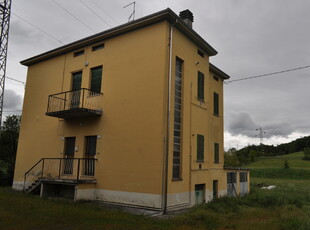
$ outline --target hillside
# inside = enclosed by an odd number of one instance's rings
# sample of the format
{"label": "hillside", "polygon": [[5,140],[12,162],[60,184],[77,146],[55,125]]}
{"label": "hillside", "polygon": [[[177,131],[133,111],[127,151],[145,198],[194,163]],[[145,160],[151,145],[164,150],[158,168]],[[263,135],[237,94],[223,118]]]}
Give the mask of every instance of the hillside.
{"label": "hillside", "polygon": [[[303,160],[303,152],[298,152],[294,153],[272,157],[264,157],[256,158],[255,161],[244,166],[251,169],[251,177],[264,178],[290,179],[299,180],[309,180],[310,176],[310,161]],[[288,168],[283,167],[287,160]]]}
{"label": "hillside", "polygon": [[284,166],[284,161],[287,160],[290,168],[293,169],[310,169],[310,161],[303,160],[304,155],[303,152],[295,152],[297,153],[293,153],[279,156],[271,157],[264,157],[256,158],[255,161],[245,166],[252,169],[267,168],[283,168]]}

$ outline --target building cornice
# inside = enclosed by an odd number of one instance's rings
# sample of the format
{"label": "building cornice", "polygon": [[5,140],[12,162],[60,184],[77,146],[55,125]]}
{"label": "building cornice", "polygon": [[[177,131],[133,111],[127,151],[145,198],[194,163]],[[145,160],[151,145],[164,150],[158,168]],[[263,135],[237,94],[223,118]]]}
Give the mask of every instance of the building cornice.
{"label": "building cornice", "polygon": [[138,19],[93,35],[76,41],[41,54],[22,61],[21,60],[21,64],[28,66],[60,55],[80,49],[84,47],[98,43],[110,38],[124,34],[134,30],[138,29],[163,21],[167,21],[173,26],[177,28],[186,36],[190,39],[203,51],[210,56],[213,56],[217,54],[217,51],[210,45],[196,32],[191,28],[184,23],[182,19],[177,15],[169,8],[166,9],[158,12]]}

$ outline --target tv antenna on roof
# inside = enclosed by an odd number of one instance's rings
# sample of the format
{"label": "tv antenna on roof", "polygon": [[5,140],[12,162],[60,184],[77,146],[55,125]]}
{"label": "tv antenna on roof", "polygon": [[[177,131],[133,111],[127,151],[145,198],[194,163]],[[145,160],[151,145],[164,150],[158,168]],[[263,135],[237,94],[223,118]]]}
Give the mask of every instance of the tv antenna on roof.
{"label": "tv antenna on roof", "polygon": [[124,8],[129,7],[127,6],[133,5],[133,11],[130,16],[129,15],[128,22],[130,22],[132,17],[132,20],[135,20],[135,8],[136,2],[135,1],[123,7]]}

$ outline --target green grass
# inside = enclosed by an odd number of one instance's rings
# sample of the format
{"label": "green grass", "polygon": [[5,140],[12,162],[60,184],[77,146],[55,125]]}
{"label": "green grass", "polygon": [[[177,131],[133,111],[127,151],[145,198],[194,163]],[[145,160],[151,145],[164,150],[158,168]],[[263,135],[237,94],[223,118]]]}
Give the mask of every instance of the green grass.
{"label": "green grass", "polygon": [[[280,156],[272,157],[263,157],[255,159],[255,161],[245,166],[251,169],[251,177],[267,178],[290,179],[301,180],[306,179],[310,179],[310,161],[303,160],[303,156],[304,156],[303,152],[294,153]],[[289,166],[289,170],[284,168],[284,162],[287,161]]]}
{"label": "green grass", "polygon": [[[197,206],[182,214],[171,216],[167,218],[153,218],[145,216],[129,214],[125,212],[87,203],[76,203],[66,200],[44,199],[14,191],[9,188],[0,188],[0,230],[50,230],[54,229],[79,230],[95,230],[99,229],[116,230],[146,229],[155,230],[204,230],[259,230],[263,229],[274,230],[310,230],[310,177],[307,173],[310,169],[309,162],[302,161],[302,153],[296,153],[279,157],[259,159],[250,165],[251,171],[251,193],[241,198],[232,198],[224,197],[204,205]],[[257,184],[270,185],[277,185],[274,190],[263,190],[256,186]],[[290,169],[284,169],[282,163],[285,159],[289,160]]]}
{"label": "green grass", "polygon": [[303,152],[299,152],[295,153],[272,157],[266,157],[256,158],[254,162],[246,166],[252,169],[267,168],[274,168],[272,169],[279,168],[283,168],[284,164],[284,161],[287,160],[291,169],[310,169],[310,161],[303,160],[304,155]]}
{"label": "green grass", "polygon": [[13,191],[8,188],[0,188],[0,229],[11,230],[38,229],[42,229],[46,230],[51,229],[75,229],[79,230],[96,229],[137,229],[137,224],[139,225],[139,229],[168,229],[171,224],[167,221],[154,219],[139,215],[134,215],[118,210],[113,210],[93,205],[82,203],[73,203],[72,201],[64,200],[55,200],[43,199],[18,192]]}

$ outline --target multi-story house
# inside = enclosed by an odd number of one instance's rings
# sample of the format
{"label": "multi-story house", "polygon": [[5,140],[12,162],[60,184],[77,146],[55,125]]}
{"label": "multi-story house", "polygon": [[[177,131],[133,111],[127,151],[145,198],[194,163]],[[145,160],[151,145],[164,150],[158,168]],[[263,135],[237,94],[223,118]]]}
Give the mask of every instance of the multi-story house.
{"label": "multi-story house", "polygon": [[38,191],[42,196],[62,196],[71,197],[75,199],[95,200],[103,202],[164,211],[189,207],[227,194],[238,195],[249,191],[249,174],[247,170],[235,169],[224,169],[223,138],[223,82],[230,77],[209,62],[209,57],[216,55],[217,51],[192,29],[193,15],[189,10],[182,11],[179,17],[169,8],[36,56],[20,62],[28,67],[28,72],[13,188],[30,192]]}

